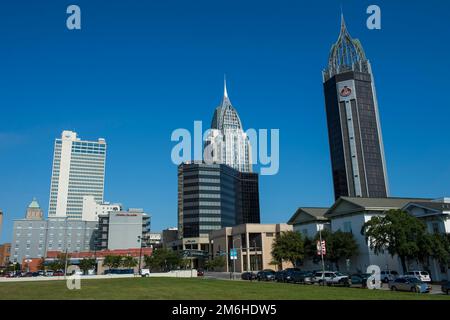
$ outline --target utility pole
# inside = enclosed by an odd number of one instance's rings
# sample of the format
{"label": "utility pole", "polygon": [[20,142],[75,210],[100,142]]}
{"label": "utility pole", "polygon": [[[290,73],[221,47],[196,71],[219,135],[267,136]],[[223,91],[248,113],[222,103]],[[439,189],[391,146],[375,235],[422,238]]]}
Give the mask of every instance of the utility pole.
{"label": "utility pole", "polygon": [[66,245],[65,256],[65,263],[64,274],[64,278],[66,278],[67,269],[68,261],[68,250]]}
{"label": "utility pole", "polygon": [[138,241],[140,244],[139,260],[138,271],[139,275],[141,275],[141,265],[142,249],[142,237],[140,236],[138,236]]}

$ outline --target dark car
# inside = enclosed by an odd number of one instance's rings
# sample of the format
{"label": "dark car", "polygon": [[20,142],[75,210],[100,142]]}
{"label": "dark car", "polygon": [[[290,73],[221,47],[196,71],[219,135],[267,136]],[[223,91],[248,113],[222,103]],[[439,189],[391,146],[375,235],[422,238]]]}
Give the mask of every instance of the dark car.
{"label": "dark car", "polygon": [[291,277],[291,282],[295,283],[308,284],[312,284],[312,279],[314,275],[314,273],[313,272],[305,271],[293,271]]}
{"label": "dark car", "polygon": [[448,296],[450,293],[450,281],[444,281],[441,286],[441,288],[442,292],[447,294]]}
{"label": "dark car", "polygon": [[301,272],[301,269],[297,268],[289,268],[285,269],[283,274],[284,278],[283,281],[286,282],[293,282],[293,274],[296,272]]}
{"label": "dark car", "polygon": [[351,275],[350,280],[350,286],[353,287],[367,288],[367,281],[371,274],[367,273],[357,273],[359,274],[355,274]]}
{"label": "dark car", "polygon": [[25,277],[33,277],[33,272],[26,272],[24,276]]}
{"label": "dark car", "polygon": [[257,280],[260,281],[271,281],[275,280],[275,272],[274,270],[266,269],[265,270],[258,272],[257,276]]}
{"label": "dark car", "polygon": [[60,270],[56,271],[53,273],[53,276],[64,276],[64,272]]}
{"label": "dark car", "polygon": [[280,282],[285,282],[286,280],[286,271],[284,270],[280,271],[275,272],[275,281]]}
{"label": "dark car", "polygon": [[197,272],[197,276],[200,277],[204,276],[204,270],[202,269],[198,269]]}
{"label": "dark car", "polygon": [[244,272],[243,274],[242,272],[241,279],[244,280],[255,280],[257,279],[257,275],[255,273],[251,272]]}

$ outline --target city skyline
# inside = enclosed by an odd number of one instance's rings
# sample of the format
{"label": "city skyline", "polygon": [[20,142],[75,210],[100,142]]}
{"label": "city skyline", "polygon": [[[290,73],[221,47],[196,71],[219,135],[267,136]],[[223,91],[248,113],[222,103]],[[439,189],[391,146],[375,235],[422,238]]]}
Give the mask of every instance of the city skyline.
{"label": "city skyline", "polygon": [[[155,35],[138,19],[133,23],[129,15],[112,25],[102,26],[103,19],[95,23],[87,17],[82,32],[74,36],[58,30],[51,36],[62,41],[61,47],[44,41],[42,51],[36,41],[26,42],[29,49],[36,49],[34,58],[20,51],[10,34],[0,31],[10,51],[4,52],[6,60],[14,62],[4,70],[2,105],[8,106],[0,136],[0,177],[0,207],[4,213],[4,227],[1,242],[11,239],[12,219],[22,218],[29,200],[36,196],[39,202],[45,205],[48,196],[53,141],[64,128],[76,131],[85,139],[106,138],[109,145],[107,166],[105,200],[124,202],[131,207],[144,207],[153,217],[155,231],[176,225],[176,166],[170,162],[170,132],[178,127],[191,129],[194,119],[209,123],[211,112],[221,91],[221,76],[226,72],[234,100],[247,126],[257,128],[280,128],[280,173],[275,177],[261,177],[261,222],[286,221],[300,205],[329,206],[333,199],[324,102],[320,74],[339,25],[339,2],[330,0],[326,9],[311,4],[306,13],[292,3],[273,14],[263,2],[258,9],[258,17],[251,16],[251,6],[242,3],[242,12],[233,11],[239,4],[231,3],[219,14],[236,20],[235,26],[224,27],[206,17],[198,17],[203,25],[211,25],[211,30],[196,29],[193,16],[167,29],[163,39]],[[436,25],[446,26],[442,13],[449,10],[448,5],[437,2],[431,9],[435,14],[434,20],[421,20],[420,4],[408,4],[408,14],[398,16],[407,4],[399,4],[382,3],[383,26],[381,31],[370,31],[365,26],[365,3],[344,6],[347,24],[355,37],[360,38],[370,55],[376,76],[391,192],[392,196],[417,196],[435,198],[447,195],[450,172],[448,165],[448,133],[445,129],[445,120],[449,114],[445,98],[445,78],[441,71],[450,64],[445,57],[449,44],[435,40]],[[49,10],[47,23],[33,30],[17,28],[16,38],[26,40],[25,32],[35,36],[58,21]],[[108,10],[108,19],[120,17],[120,4]],[[32,5],[20,15],[20,22],[26,21],[36,7]],[[193,35],[188,35],[179,28],[184,22],[194,26]],[[100,12],[99,4],[81,5],[86,12]],[[15,22],[7,16],[1,23],[5,30],[11,30]],[[115,51],[114,38],[125,42],[125,50]],[[186,51],[178,55],[170,49],[172,41]],[[99,49],[93,41],[98,35],[107,49]],[[242,25],[249,14],[256,28]],[[215,5],[206,5],[206,12],[217,14]],[[414,42],[418,36],[427,43],[423,47]],[[163,23],[149,10],[152,17],[151,23]],[[419,94],[426,91],[426,109]],[[224,41],[225,35],[228,46],[221,46],[220,54],[215,51]],[[317,24],[308,15],[325,19]],[[151,45],[143,45],[139,40],[152,40]],[[92,80],[85,78],[93,66]],[[10,5],[13,12],[25,9]],[[155,62],[166,61],[160,70]],[[307,49],[294,41],[308,44]],[[53,54],[47,49],[49,45],[55,49]],[[312,33],[311,25],[319,27]],[[274,22],[266,25],[264,19]],[[276,39],[283,36],[283,43]]]}

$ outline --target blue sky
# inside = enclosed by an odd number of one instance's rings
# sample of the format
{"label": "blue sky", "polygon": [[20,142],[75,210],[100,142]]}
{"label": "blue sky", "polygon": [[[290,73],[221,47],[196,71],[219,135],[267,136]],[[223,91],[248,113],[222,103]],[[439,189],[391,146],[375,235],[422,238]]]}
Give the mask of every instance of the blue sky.
{"label": "blue sky", "polygon": [[[362,0],[296,1],[180,0],[158,1],[125,0],[117,1],[16,1],[2,2],[0,12],[0,205],[5,213],[5,223],[0,242],[11,240],[12,219],[23,217],[26,207],[34,195],[47,213],[54,139],[65,129],[74,130],[84,139],[105,138],[108,143],[105,200],[123,203],[126,207],[142,207],[152,214],[153,229],[158,230],[177,225],[177,174],[169,156],[174,143],[170,141],[171,132],[178,127],[193,130],[193,120],[202,120],[207,126],[221,98],[223,73],[227,74],[229,95],[246,128],[280,128],[280,170],[278,175],[260,177],[262,223],[286,222],[298,206],[326,206],[332,204],[333,196],[321,72],[326,65],[329,49],[338,36],[341,3],[352,36],[360,39],[373,66],[378,96],[390,186],[392,196],[437,197],[450,195],[450,173],[448,73],[450,69],[448,23],[450,15],[450,2],[440,0],[418,1],[366,1]],[[82,9],[82,31],[68,31],[65,25],[66,7],[74,2]],[[377,3],[382,9],[382,29],[373,31],[366,29],[366,7]]]}

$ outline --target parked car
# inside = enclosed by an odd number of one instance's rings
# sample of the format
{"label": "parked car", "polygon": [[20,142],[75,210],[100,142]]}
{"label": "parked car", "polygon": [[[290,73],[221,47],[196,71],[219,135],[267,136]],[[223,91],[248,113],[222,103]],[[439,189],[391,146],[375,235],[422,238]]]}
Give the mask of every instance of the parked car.
{"label": "parked car", "polygon": [[393,291],[407,291],[419,293],[429,293],[431,290],[431,286],[415,277],[407,276],[405,277],[401,277],[396,279],[396,280],[389,282],[389,288]]}
{"label": "parked car", "polygon": [[444,281],[441,286],[441,288],[442,292],[447,294],[448,296],[450,293],[450,281]]}
{"label": "parked car", "polygon": [[367,288],[367,281],[371,275],[372,274],[366,273],[357,273],[359,274],[355,274],[351,275],[350,280],[350,286],[353,287]]}
{"label": "parked car", "polygon": [[399,277],[399,273],[397,271],[391,270],[384,270],[382,271],[381,272],[381,281],[385,283],[388,283],[389,281],[393,281]]}
{"label": "parked car", "polygon": [[283,281],[286,282],[293,282],[293,274],[296,272],[301,272],[301,269],[299,268],[288,268],[284,270],[283,277]]}
{"label": "parked car", "polygon": [[314,274],[313,272],[305,271],[295,271],[294,273],[293,271],[291,278],[291,282],[295,283],[308,284],[312,284],[313,282],[313,278]]}
{"label": "parked car", "polygon": [[140,274],[142,277],[149,277],[150,275],[150,269],[141,269]]}
{"label": "parked car", "polygon": [[38,276],[45,276],[46,275],[45,271],[41,270],[37,272],[38,274]]}
{"label": "parked car", "polygon": [[320,272],[322,271],[314,273],[313,282],[315,283],[331,285],[340,285],[347,286],[350,284],[350,280],[348,276],[344,274],[339,272],[330,271]]}
{"label": "parked car", "polygon": [[54,275],[54,271],[52,270],[48,270],[46,271],[45,272],[45,276],[50,277]]}
{"label": "parked car", "polygon": [[270,269],[266,269],[257,273],[257,280],[260,281],[271,281],[275,280],[275,271]]}
{"label": "parked car", "polygon": [[200,277],[204,276],[204,270],[202,269],[198,269],[197,272],[197,276]]}
{"label": "parked car", "polygon": [[244,280],[255,280],[257,279],[257,275],[255,273],[251,272],[244,272],[243,274],[242,272],[241,279]]}
{"label": "parked car", "polygon": [[58,270],[58,271],[53,272],[53,276],[64,276],[64,272],[62,270]]}
{"label": "parked car", "polygon": [[286,271],[284,270],[280,271],[275,272],[275,281],[280,282],[285,282],[286,280]]}
{"label": "parked car", "polygon": [[424,282],[431,282],[431,278],[429,273],[425,271],[410,271],[406,273],[405,276],[411,277],[415,277],[420,280]]}
{"label": "parked car", "polygon": [[33,272],[26,272],[24,276],[25,277],[33,277]]}

